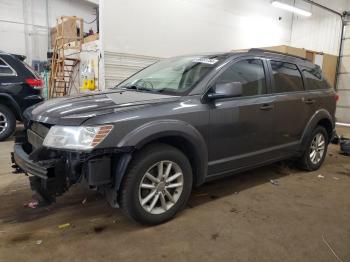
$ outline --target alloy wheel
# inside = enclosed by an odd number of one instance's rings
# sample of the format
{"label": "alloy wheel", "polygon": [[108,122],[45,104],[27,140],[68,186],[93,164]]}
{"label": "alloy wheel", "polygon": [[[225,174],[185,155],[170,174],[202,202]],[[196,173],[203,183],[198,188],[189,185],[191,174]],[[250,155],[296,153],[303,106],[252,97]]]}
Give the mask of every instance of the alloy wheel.
{"label": "alloy wheel", "polygon": [[8,121],[6,116],[1,112],[0,113],[0,134],[4,132],[5,132],[6,128],[7,130],[8,125]]}
{"label": "alloy wheel", "polygon": [[160,161],[155,164],[148,169],[141,180],[139,187],[139,200],[142,207],[145,211],[151,214],[161,214],[166,212],[176,204],[180,197],[183,190],[184,182],[184,178],[183,173],[179,165],[172,161],[164,160],[165,161]]}
{"label": "alloy wheel", "polygon": [[310,159],[313,164],[317,165],[322,159],[325,151],[326,143],[324,135],[321,133],[317,133],[313,139],[311,143],[310,152]]}

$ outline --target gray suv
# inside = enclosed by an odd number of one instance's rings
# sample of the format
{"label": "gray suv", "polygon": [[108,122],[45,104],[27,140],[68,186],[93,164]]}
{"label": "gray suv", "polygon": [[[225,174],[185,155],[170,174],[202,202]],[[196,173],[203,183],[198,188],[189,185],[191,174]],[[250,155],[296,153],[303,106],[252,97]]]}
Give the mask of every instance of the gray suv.
{"label": "gray suv", "polygon": [[120,207],[126,215],[140,223],[152,225],[167,221],[185,207],[193,187],[201,186],[204,182],[283,160],[293,158],[298,159],[301,167],[307,170],[317,170],[324,161],[329,143],[334,131],[336,100],[337,95],[324,78],[319,67],[302,58],[263,50],[253,49],[246,52],[210,54],[177,57],[163,60],[142,70],[107,92],[54,99],[41,103],[26,110],[24,114],[25,126],[23,133],[17,136],[12,157],[15,171],[29,174],[31,187],[42,200],[50,203],[69,189],[73,184],[82,183],[104,194],[112,207]]}

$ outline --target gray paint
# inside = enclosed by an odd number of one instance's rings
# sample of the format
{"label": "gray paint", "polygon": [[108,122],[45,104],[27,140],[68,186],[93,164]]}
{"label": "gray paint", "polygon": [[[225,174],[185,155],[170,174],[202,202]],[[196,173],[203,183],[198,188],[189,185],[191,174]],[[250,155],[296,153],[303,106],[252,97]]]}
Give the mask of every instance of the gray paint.
{"label": "gray paint", "polygon": [[[52,100],[37,106],[26,112],[26,118],[32,121],[38,121],[50,124],[69,125],[92,125],[113,124],[114,128],[110,134],[102,143],[98,145],[96,149],[117,148],[139,148],[155,139],[163,137],[176,136],[182,137],[193,146],[196,156],[201,161],[198,184],[217,176],[240,171],[298,155],[304,146],[307,136],[320,120],[327,120],[334,129],[335,98],[333,90],[304,91],[281,94],[272,94],[273,83],[268,62],[270,58],[293,63],[302,66],[318,68],[305,60],[288,56],[258,52],[233,54],[225,61],[221,63],[211,72],[186,96],[172,96],[145,92],[116,90],[98,94]],[[209,101],[205,98],[216,77],[230,65],[243,58],[263,58],[264,62],[268,86],[268,94],[259,96],[228,98]],[[305,103],[307,99],[315,100],[312,104]],[[263,108],[268,105],[267,109]]]}

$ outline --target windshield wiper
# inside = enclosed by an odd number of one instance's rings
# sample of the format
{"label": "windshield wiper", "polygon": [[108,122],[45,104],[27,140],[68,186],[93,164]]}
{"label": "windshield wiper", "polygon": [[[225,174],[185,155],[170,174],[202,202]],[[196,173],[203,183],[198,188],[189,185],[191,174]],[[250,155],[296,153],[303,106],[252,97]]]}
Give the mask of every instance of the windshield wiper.
{"label": "windshield wiper", "polygon": [[139,91],[153,91],[153,89],[151,89],[140,86],[134,84],[132,85],[127,85],[118,87],[120,88],[129,89],[133,89]]}

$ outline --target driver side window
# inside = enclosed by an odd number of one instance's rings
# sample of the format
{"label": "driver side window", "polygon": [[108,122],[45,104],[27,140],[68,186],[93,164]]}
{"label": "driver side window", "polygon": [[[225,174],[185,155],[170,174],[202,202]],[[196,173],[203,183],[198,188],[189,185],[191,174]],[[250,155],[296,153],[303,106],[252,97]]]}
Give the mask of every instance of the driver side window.
{"label": "driver side window", "polygon": [[252,96],[259,95],[267,93],[266,80],[263,63],[263,61],[259,59],[245,59],[247,60],[242,60],[232,65],[217,78],[216,83],[222,83],[239,82],[242,84],[243,96]]}

